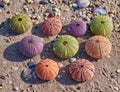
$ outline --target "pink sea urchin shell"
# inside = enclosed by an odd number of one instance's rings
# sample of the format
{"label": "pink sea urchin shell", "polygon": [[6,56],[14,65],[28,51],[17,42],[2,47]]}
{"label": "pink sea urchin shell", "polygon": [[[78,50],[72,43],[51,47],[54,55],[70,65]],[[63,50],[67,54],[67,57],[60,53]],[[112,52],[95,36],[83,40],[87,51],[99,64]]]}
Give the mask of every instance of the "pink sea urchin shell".
{"label": "pink sea urchin shell", "polygon": [[87,30],[87,25],[85,21],[81,20],[73,20],[68,26],[68,31],[71,35],[76,37],[81,36],[85,34]]}
{"label": "pink sea urchin shell", "polygon": [[30,36],[24,37],[21,41],[20,43],[19,41],[19,49],[22,54],[27,57],[33,57],[41,53],[43,49],[43,39],[37,36],[32,35]]}

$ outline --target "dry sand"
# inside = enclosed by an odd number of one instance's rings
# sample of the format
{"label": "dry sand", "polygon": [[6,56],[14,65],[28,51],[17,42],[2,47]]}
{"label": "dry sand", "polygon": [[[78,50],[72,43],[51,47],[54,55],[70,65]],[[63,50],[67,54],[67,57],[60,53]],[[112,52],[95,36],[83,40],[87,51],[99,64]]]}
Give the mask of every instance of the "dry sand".
{"label": "dry sand", "polygon": [[[115,70],[120,69],[120,1],[118,0],[90,0],[93,4],[97,2],[101,6],[106,6],[109,13],[111,7],[115,11],[115,15],[113,15],[114,29],[111,35],[108,36],[112,44],[112,50],[110,55],[102,58],[103,59],[96,60],[91,58],[85,53],[84,48],[84,44],[87,39],[91,36],[94,35],[89,31],[82,37],[78,37],[79,43],[80,43],[80,47],[79,51],[75,57],[84,58],[85,58],[91,61],[95,66],[95,74],[93,79],[89,81],[83,83],[75,82],[70,76],[68,72],[68,65],[70,64],[69,59],[65,60],[60,59],[56,56],[54,54],[52,50],[52,42],[55,38],[57,36],[50,37],[43,35],[40,31],[41,26],[40,26],[43,21],[45,11],[52,5],[59,7],[61,7],[61,15],[57,17],[59,17],[63,23],[63,28],[61,33],[59,34],[68,34],[65,30],[67,24],[73,19],[79,19],[83,17],[79,16],[78,15],[79,12],[85,12],[85,16],[90,16],[87,18],[92,18],[97,15],[91,13],[91,12],[93,8],[90,7],[86,9],[86,8],[79,9],[74,11],[73,8],[65,4],[60,4],[56,5],[52,4],[41,5],[36,1],[35,3],[25,5],[30,9],[26,12],[23,8],[23,4],[26,0],[10,0],[11,4],[10,5],[6,5],[5,8],[0,8],[1,11],[0,16],[0,76],[5,76],[5,80],[0,78],[0,83],[2,80],[3,86],[2,90],[0,88],[0,92],[14,92],[13,88],[14,90],[16,87],[16,92],[120,92],[120,74],[117,74]],[[36,79],[32,78],[28,80],[23,79],[22,75],[22,71],[27,68],[27,63],[31,60],[27,58],[26,58],[19,53],[18,48],[18,43],[22,38],[32,34],[33,34],[44,38],[44,42],[45,44],[44,49],[41,55],[39,55],[33,58],[34,62],[38,63],[41,59],[48,58],[50,58],[54,60],[58,63],[63,64],[63,66],[60,70],[60,78],[56,78],[55,80],[46,82]],[[22,12],[32,16],[36,15],[31,13],[35,11],[40,17],[40,19],[38,19],[39,23],[35,25],[34,24],[33,30],[20,35],[15,34],[10,30],[9,26],[10,18],[16,13],[18,13]],[[88,24],[91,21],[87,20]],[[37,25],[37,30],[36,28]]]}

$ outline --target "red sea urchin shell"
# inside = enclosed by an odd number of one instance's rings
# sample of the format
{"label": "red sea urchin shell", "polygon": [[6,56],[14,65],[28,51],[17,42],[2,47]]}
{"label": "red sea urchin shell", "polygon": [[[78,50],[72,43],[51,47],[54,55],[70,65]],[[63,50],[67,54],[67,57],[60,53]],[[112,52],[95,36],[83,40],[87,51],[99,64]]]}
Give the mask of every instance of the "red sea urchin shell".
{"label": "red sea urchin shell", "polygon": [[56,35],[60,32],[62,28],[62,24],[60,20],[56,18],[49,18],[45,20],[42,25],[42,32],[47,35],[51,36]]}
{"label": "red sea urchin shell", "polygon": [[82,82],[92,79],[92,78],[94,74],[95,69],[93,64],[87,60],[83,59],[78,59],[78,60],[71,64],[70,64],[69,68],[69,72],[73,79],[79,82]]}
{"label": "red sea urchin shell", "polygon": [[22,54],[28,57],[33,57],[41,53],[43,49],[43,39],[37,36],[31,35],[32,36],[28,36],[22,39],[20,43],[19,41],[19,49]]}
{"label": "red sea urchin shell", "polygon": [[85,21],[81,20],[73,20],[68,26],[68,31],[71,35],[76,36],[76,37],[81,36],[85,34],[87,30],[87,25]]}

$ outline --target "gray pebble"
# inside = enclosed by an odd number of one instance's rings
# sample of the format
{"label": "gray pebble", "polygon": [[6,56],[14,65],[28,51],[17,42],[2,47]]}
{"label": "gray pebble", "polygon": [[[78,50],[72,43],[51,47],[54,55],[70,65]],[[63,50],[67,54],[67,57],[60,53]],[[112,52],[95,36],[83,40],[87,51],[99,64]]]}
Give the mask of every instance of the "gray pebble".
{"label": "gray pebble", "polygon": [[70,63],[72,63],[76,61],[76,58],[70,58]]}
{"label": "gray pebble", "polygon": [[48,0],[41,0],[40,3],[41,4],[48,4]]}
{"label": "gray pebble", "polygon": [[73,8],[77,8],[79,6],[75,3],[72,4]]}
{"label": "gray pebble", "polygon": [[4,8],[5,7],[4,3],[0,2],[0,8]]}

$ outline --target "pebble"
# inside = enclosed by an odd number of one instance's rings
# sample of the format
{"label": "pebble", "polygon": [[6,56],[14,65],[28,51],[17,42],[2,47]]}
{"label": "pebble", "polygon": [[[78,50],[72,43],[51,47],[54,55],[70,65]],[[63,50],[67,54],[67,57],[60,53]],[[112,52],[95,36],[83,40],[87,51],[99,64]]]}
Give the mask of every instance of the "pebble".
{"label": "pebble", "polygon": [[9,4],[10,2],[10,0],[4,0],[2,1],[6,4]]}
{"label": "pebble", "polygon": [[118,91],[120,89],[117,87],[113,87],[114,90]]}
{"label": "pebble", "polygon": [[35,62],[31,61],[27,63],[27,64],[30,69],[35,68],[36,65]]}
{"label": "pebble", "polygon": [[68,4],[69,0],[63,0],[63,4],[64,3]]}
{"label": "pebble", "polygon": [[78,7],[77,3],[74,3],[72,4],[73,8],[77,8]]}
{"label": "pebble", "polygon": [[26,0],[26,3],[30,4],[34,2],[33,0]]}
{"label": "pebble", "polygon": [[47,0],[51,3],[54,4],[55,2],[55,0]]}
{"label": "pebble", "polygon": [[0,13],[1,15],[2,11],[0,8]]}
{"label": "pebble", "polygon": [[5,6],[3,2],[0,2],[0,8],[4,8]]}
{"label": "pebble", "polygon": [[62,78],[62,75],[58,75],[57,78],[60,78],[58,79]]}
{"label": "pebble", "polygon": [[111,73],[110,77],[111,75],[111,78],[117,78],[118,77],[116,73]]}
{"label": "pebble", "polygon": [[40,3],[41,4],[48,4],[48,0],[41,0]]}
{"label": "pebble", "polygon": [[19,89],[19,87],[15,86],[13,88],[14,91],[18,91]]}
{"label": "pebble", "polygon": [[70,58],[70,63],[72,63],[76,61],[76,58]]}
{"label": "pebble", "polygon": [[3,84],[1,82],[0,84],[0,89],[4,88],[3,87]]}
{"label": "pebble", "polygon": [[25,69],[27,70],[23,70],[23,79],[24,77],[27,81],[27,79],[32,77],[31,70],[29,69]]}
{"label": "pebble", "polygon": [[5,80],[5,76],[1,75],[0,78],[4,80]]}
{"label": "pebble", "polygon": [[103,15],[107,14],[107,11],[105,7],[104,8],[98,7],[93,11],[96,13],[103,14]]}
{"label": "pebble", "polygon": [[59,62],[59,64],[58,62],[59,67],[63,67],[63,64]]}
{"label": "pebble", "polygon": [[32,77],[36,79],[37,79],[37,76],[35,72],[32,72]]}
{"label": "pebble", "polygon": [[119,74],[120,74],[120,68],[119,70],[118,68],[116,72]]}
{"label": "pebble", "polygon": [[88,0],[78,0],[77,3],[79,8],[89,7],[88,6],[90,5],[90,1]]}

